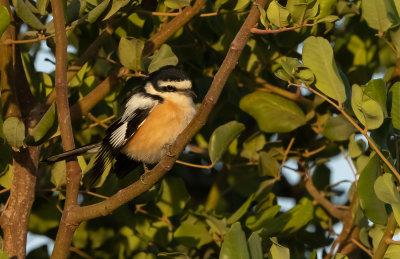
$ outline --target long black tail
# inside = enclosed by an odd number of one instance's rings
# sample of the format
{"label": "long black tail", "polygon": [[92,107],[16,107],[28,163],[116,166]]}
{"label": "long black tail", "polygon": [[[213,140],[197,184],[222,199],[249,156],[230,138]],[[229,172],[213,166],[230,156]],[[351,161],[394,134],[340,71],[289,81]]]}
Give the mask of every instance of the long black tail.
{"label": "long black tail", "polygon": [[42,161],[45,162],[55,162],[67,159],[71,157],[77,156],[85,153],[89,151],[91,151],[96,152],[100,147],[102,143],[102,142],[97,143],[88,145],[78,148],[56,155],[50,157]]}

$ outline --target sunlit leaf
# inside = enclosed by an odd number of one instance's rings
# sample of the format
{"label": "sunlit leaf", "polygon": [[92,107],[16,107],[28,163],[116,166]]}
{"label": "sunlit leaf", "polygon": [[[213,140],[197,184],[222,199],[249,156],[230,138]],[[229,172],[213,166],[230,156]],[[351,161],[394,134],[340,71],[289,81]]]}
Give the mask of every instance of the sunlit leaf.
{"label": "sunlit leaf", "polygon": [[333,54],[333,51],[329,41],[321,37],[310,36],[305,40],[302,53],[304,65],[311,69],[314,72],[316,79],[315,85],[321,92],[332,98],[336,100],[340,103],[344,103],[346,99],[346,95],[345,88],[344,84],[339,74]]}
{"label": "sunlit leaf", "polygon": [[270,251],[272,258],[273,259],[290,259],[290,253],[289,249],[279,244],[278,243],[275,238],[271,238],[271,241],[273,242],[273,246],[272,244]]}
{"label": "sunlit leaf", "polygon": [[185,7],[190,5],[190,0],[165,0],[164,3],[166,6],[172,9],[177,9]]}
{"label": "sunlit leaf", "polygon": [[266,12],[268,20],[274,25],[278,27],[283,27],[288,25],[289,24],[288,19],[290,13],[289,12],[286,8],[282,6],[275,0],[273,0],[269,5],[267,10]]}
{"label": "sunlit leaf", "polygon": [[110,1],[111,0],[103,0],[103,1],[88,13],[87,21],[90,23],[94,23],[102,14],[106,9]]}
{"label": "sunlit leaf", "polygon": [[328,138],[333,139],[331,140],[342,141],[347,140],[350,136],[350,135],[356,131],[353,125],[342,115],[339,115],[335,117],[331,116],[330,115],[325,123],[322,134]]}
{"label": "sunlit leaf", "polygon": [[55,103],[53,103],[44,115],[28,136],[24,139],[24,143],[29,146],[30,145],[38,145],[42,143],[47,140],[47,138],[51,136],[57,131],[58,123]]}
{"label": "sunlit leaf", "polygon": [[243,144],[243,149],[240,155],[246,158],[251,161],[256,161],[259,159],[259,155],[258,151],[259,151],[265,146],[266,142],[265,136],[262,134],[258,134],[260,135],[252,136],[246,140]]}
{"label": "sunlit leaf", "polygon": [[263,92],[254,92],[243,97],[240,102],[240,108],[255,118],[261,130],[265,132],[289,132],[305,124],[306,120],[305,115],[301,109],[293,102],[280,96],[274,94]]}
{"label": "sunlit leaf", "polygon": [[262,244],[262,240],[258,233],[257,232],[253,232],[249,238],[247,242],[248,242],[249,252],[250,250],[250,255],[251,259],[260,259],[264,258],[263,255]]}
{"label": "sunlit leaf", "polygon": [[353,85],[352,90],[351,104],[354,112],[357,118],[363,125],[369,129],[375,129],[379,127],[383,123],[384,117],[384,112],[381,105],[375,100],[370,97],[366,94],[364,89],[357,85]]}
{"label": "sunlit leaf", "polygon": [[0,37],[2,36],[4,32],[7,28],[10,22],[10,16],[8,10],[4,5],[0,6],[0,18],[1,16],[0,23]]}
{"label": "sunlit leaf", "polygon": [[370,27],[382,32],[386,31],[392,24],[389,18],[387,9],[386,8],[385,1],[381,0],[362,0],[361,3],[362,12],[363,16],[367,22]]}
{"label": "sunlit leaf", "polygon": [[163,44],[160,48],[160,49],[155,52],[151,59],[151,62],[148,68],[148,72],[151,73],[155,71],[164,66],[170,65],[174,65],[178,64],[178,58],[173,52],[171,48],[171,47],[166,44]]}

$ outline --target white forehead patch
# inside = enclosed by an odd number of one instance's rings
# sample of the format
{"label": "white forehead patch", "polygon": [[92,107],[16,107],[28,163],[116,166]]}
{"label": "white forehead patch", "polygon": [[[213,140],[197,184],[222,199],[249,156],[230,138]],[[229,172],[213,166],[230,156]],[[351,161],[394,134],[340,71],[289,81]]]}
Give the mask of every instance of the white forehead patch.
{"label": "white forehead patch", "polygon": [[191,89],[192,85],[191,81],[189,80],[184,80],[182,81],[159,81],[157,82],[159,87],[164,87],[170,85],[174,87],[175,87],[180,90]]}

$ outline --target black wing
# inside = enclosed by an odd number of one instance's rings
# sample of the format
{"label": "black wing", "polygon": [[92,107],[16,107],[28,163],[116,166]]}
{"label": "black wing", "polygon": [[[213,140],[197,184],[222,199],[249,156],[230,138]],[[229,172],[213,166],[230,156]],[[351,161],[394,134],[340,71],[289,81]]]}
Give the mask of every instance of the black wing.
{"label": "black wing", "polygon": [[107,167],[117,156],[120,151],[124,146],[133,136],[142,123],[143,123],[154,106],[144,109],[137,109],[131,114],[129,116],[123,117],[114,122],[106,131],[106,135],[102,142],[101,146],[98,153],[96,154],[95,161],[93,165],[87,173],[87,180],[84,181],[88,187],[92,186],[99,178],[103,173]]}

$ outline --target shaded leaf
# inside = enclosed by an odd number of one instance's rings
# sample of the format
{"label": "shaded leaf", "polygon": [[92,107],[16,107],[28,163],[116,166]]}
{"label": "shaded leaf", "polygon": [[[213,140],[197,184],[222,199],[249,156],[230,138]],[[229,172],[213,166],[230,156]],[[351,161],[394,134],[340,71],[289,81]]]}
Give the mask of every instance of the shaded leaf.
{"label": "shaded leaf", "polygon": [[240,155],[250,160],[251,161],[256,161],[260,158],[259,157],[258,151],[262,149],[265,145],[266,143],[265,136],[262,134],[258,134],[260,135],[252,136],[246,140],[243,144],[243,149]]}
{"label": "shaded leaf", "polygon": [[304,65],[311,69],[314,73],[316,78],[315,86],[323,93],[339,102],[339,104],[343,103],[346,99],[346,95],[345,88],[344,84],[340,76],[334,59],[333,54],[332,48],[328,40],[321,37],[310,36],[305,40],[303,48],[303,59]]}
{"label": "shaded leaf", "polygon": [[185,221],[175,230],[174,234],[174,238],[180,243],[189,247],[200,247],[204,245],[205,244],[212,242],[212,237],[207,229],[205,224],[202,222],[198,222],[194,223]]}
{"label": "shaded leaf", "polygon": [[38,18],[34,15],[30,9],[25,3],[23,0],[13,0],[12,2],[15,10],[19,18],[21,18],[24,22],[30,26],[35,29],[40,30],[44,28],[44,26]]}
{"label": "shaded leaf", "polygon": [[304,113],[298,106],[297,104],[280,96],[274,94],[263,92],[254,92],[243,97],[240,102],[240,108],[255,118],[261,130],[265,132],[289,132],[305,124],[306,122],[306,118]]}
{"label": "shaded leaf", "polygon": [[209,155],[212,162],[213,163],[217,162],[223,155],[230,144],[245,128],[244,124],[240,123],[236,121],[231,121],[215,129],[210,138],[209,145]]}
{"label": "shaded leaf", "polygon": [[19,148],[23,145],[23,141],[25,137],[25,126],[24,124],[19,118],[15,117],[9,117],[4,121],[3,126],[3,133],[8,143],[13,147]]}
{"label": "shaded leaf", "polygon": [[400,130],[400,82],[396,82],[391,88],[392,98],[391,115],[393,127],[397,129],[398,130]]}
{"label": "shaded leaf", "polygon": [[183,181],[181,178],[173,177],[167,177],[162,180],[160,192],[161,194],[159,200],[156,204],[162,212],[164,216],[172,216],[181,213],[187,202],[190,198]]}
{"label": "shaded leaf", "polygon": [[59,161],[53,164],[51,171],[51,182],[55,185],[56,189],[58,189],[66,184],[66,163],[63,159],[63,161]]}
{"label": "shaded leaf", "polygon": [[250,255],[251,259],[262,259],[263,257],[262,243],[262,239],[261,238],[257,232],[253,232],[249,238],[247,242],[248,242],[249,252],[250,250]]}
{"label": "shaded leaf", "polygon": [[385,225],[387,221],[387,215],[384,203],[377,197],[374,188],[374,184],[380,173],[380,161],[378,155],[375,153],[370,156],[370,159],[368,163],[362,171],[359,178],[357,188],[358,196],[360,200],[360,204],[363,209],[365,214],[368,218],[368,219],[377,224]]}
{"label": "shaded leaf", "polygon": [[119,55],[120,61],[122,65],[137,72],[142,70],[142,52],[144,45],[144,41],[140,40],[134,38],[129,40],[129,39],[123,37],[120,41],[118,48]]}
{"label": "shaded leaf", "polygon": [[247,245],[245,234],[241,227],[240,223],[237,222],[233,224],[228,232],[225,236],[221,249],[219,257],[221,259],[228,259],[237,258],[246,259],[250,259],[249,251]]}
{"label": "shaded leaf", "polygon": [[185,7],[190,5],[190,0],[165,0],[164,3],[166,6],[172,9],[177,9]]}
{"label": "shaded leaf", "polygon": [[270,221],[278,214],[280,210],[280,206],[279,205],[275,205],[263,211],[262,213],[255,216],[249,216],[246,220],[246,227],[254,231],[256,231],[260,229],[265,227],[265,228],[269,226]]}
{"label": "shaded leaf", "polygon": [[240,219],[247,211],[251,204],[254,199],[255,195],[253,193],[246,201],[246,202],[242,204],[240,208],[233,214],[228,218],[226,223],[229,225],[234,223]]}
{"label": "shaded leaf", "polygon": [[56,133],[58,126],[57,114],[56,109],[56,105],[57,104],[53,103],[44,115],[28,136],[24,139],[24,143],[29,146],[32,145],[38,145],[44,142],[45,141],[54,134]]}
{"label": "shaded leaf", "polygon": [[261,171],[261,176],[270,176],[275,177],[279,174],[280,164],[277,160],[276,157],[275,159],[271,153],[272,152],[266,152],[262,151],[259,153],[260,157],[260,163],[259,163]]}
{"label": "shaded leaf", "polygon": [[113,0],[112,3],[112,5],[110,9],[106,15],[103,19],[103,21],[108,19],[117,12],[123,7],[127,5],[130,1],[131,0]]}

